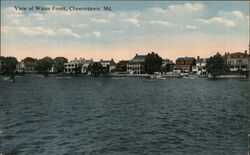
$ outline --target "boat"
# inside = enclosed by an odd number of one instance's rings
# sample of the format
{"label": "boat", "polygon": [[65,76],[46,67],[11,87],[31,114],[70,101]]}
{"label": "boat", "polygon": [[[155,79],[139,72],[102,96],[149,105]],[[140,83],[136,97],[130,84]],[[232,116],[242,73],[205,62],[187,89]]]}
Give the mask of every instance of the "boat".
{"label": "boat", "polygon": [[196,77],[194,76],[184,76],[181,78],[186,79],[196,79]]}
{"label": "boat", "polygon": [[152,79],[163,80],[167,78],[163,77],[160,73],[156,73],[152,75],[151,74],[149,78]]}
{"label": "boat", "polygon": [[4,77],[3,80],[6,81],[11,82],[15,82],[15,77],[14,76],[10,76],[8,77]]}

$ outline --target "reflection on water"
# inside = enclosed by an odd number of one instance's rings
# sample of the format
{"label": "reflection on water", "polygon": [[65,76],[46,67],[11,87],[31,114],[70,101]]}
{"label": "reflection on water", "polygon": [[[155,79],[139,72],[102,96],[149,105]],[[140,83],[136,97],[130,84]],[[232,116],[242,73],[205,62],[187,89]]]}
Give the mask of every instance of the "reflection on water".
{"label": "reflection on water", "polygon": [[250,83],[246,81],[232,80],[215,80],[198,79],[194,80],[170,78],[153,82],[146,82],[141,78],[128,78],[117,80],[105,77],[74,77],[70,79],[57,79],[53,77],[46,78],[28,77],[18,77],[15,83],[0,81],[0,109],[1,149],[4,154],[42,154],[46,155],[51,154],[152,154],[241,154],[247,153],[247,103],[248,105]]}

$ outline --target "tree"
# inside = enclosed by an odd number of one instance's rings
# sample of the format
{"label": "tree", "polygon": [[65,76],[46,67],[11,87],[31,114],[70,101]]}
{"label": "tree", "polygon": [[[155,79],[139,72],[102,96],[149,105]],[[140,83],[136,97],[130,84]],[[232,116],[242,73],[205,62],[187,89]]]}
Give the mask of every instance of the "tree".
{"label": "tree", "polygon": [[211,74],[211,76],[215,78],[219,76],[220,75],[227,73],[229,70],[229,69],[224,60],[222,56],[218,53],[217,54],[209,58],[206,65],[207,71],[207,72]]}
{"label": "tree", "polygon": [[52,58],[48,57],[44,57],[44,58],[38,60],[37,64],[35,68],[39,73],[48,73],[48,70],[51,69],[52,66],[54,62]]}
{"label": "tree", "polygon": [[90,71],[92,75],[97,76],[103,73],[103,69],[102,65],[98,62],[93,62],[95,63],[91,63],[88,67],[88,71]]}
{"label": "tree", "polygon": [[59,72],[63,72],[64,70],[64,63],[67,63],[68,61],[68,59],[64,57],[56,57],[54,60],[54,66],[57,70]]}
{"label": "tree", "polygon": [[153,74],[155,72],[160,72],[161,70],[162,62],[162,58],[160,56],[159,57],[157,53],[151,52],[150,54],[149,52],[145,59],[145,72],[149,74]]}
{"label": "tree", "polygon": [[8,74],[13,74],[16,68],[16,66],[18,62],[16,58],[14,57],[0,57],[1,65],[1,69],[3,73]]}
{"label": "tree", "polygon": [[24,61],[33,62],[37,62],[37,59],[30,57],[25,57],[27,58],[23,59]]}

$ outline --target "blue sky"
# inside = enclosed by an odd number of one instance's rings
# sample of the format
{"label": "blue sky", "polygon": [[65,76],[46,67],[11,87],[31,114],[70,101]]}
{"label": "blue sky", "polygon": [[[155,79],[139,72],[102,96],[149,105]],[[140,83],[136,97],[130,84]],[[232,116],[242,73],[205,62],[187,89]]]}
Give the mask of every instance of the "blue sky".
{"label": "blue sky", "polygon": [[[169,58],[174,60],[178,57],[183,56],[198,56],[207,57],[218,52],[242,52],[248,48],[249,28],[249,10],[247,1],[240,2],[234,1],[204,1],[180,1],[176,2],[168,1],[124,1],[120,2],[116,1],[96,2],[84,1],[1,1],[1,47],[2,55],[7,56],[15,56],[20,60],[27,56],[31,56],[39,58],[46,56],[56,57],[57,56],[64,56],[70,59],[77,57],[92,58],[98,60],[102,58],[119,60],[124,59],[131,59],[135,53],[144,54],[153,51],[157,52],[164,58]],[[112,11],[27,11],[14,10],[14,6],[30,7],[39,5],[51,7],[54,6],[62,6],[68,8],[69,6],[82,7],[96,7],[111,6]]]}

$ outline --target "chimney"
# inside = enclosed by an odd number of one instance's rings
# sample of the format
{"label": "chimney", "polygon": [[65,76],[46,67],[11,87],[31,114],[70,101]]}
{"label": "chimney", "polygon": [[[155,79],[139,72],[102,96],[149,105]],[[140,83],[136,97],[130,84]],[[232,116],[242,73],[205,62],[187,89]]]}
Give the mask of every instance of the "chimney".
{"label": "chimney", "polygon": [[197,60],[201,59],[200,58],[200,56],[197,56]]}
{"label": "chimney", "polygon": [[138,56],[137,52],[136,55],[137,56]]}
{"label": "chimney", "polygon": [[247,50],[245,50],[245,54],[247,54]]}

